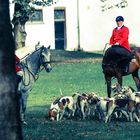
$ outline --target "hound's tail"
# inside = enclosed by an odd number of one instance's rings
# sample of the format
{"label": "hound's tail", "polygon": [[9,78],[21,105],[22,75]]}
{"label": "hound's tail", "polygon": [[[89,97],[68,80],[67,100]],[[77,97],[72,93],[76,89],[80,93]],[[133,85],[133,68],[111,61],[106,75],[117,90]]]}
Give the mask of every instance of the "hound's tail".
{"label": "hound's tail", "polygon": [[129,87],[133,93],[134,91],[135,93],[135,89],[130,86]]}
{"label": "hound's tail", "polygon": [[75,92],[72,96],[73,97],[81,95],[79,92]]}
{"label": "hound's tail", "polygon": [[60,88],[60,93],[62,97],[63,95],[63,93],[61,89]]}

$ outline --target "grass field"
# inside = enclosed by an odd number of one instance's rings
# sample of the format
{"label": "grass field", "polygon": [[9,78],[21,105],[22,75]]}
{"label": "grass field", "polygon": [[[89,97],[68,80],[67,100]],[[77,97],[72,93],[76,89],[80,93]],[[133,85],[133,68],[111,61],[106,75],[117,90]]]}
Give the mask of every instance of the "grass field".
{"label": "grass field", "polygon": [[[29,96],[28,103],[26,119],[29,125],[23,127],[23,134],[24,140],[115,140],[119,139],[126,140],[140,140],[140,123],[131,122],[133,123],[122,121],[113,121],[107,124],[100,122],[96,120],[87,120],[83,121],[79,120],[63,120],[59,122],[51,122],[45,119],[45,116],[49,107],[51,103],[55,98],[60,96],[60,88],[64,95],[72,95],[74,92],[79,91],[84,92],[84,91],[88,92],[92,91],[96,92],[101,96],[106,96],[106,87],[101,67],[101,61],[102,55],[98,54],[88,53],[82,53],[78,52],[76,53],[72,52],[71,54],[62,52],[55,54],[53,51],[53,61],[58,62],[64,62],[62,63],[57,63],[53,64],[53,70],[49,73],[42,71],[39,78],[35,84]],[[124,85],[130,85],[135,88],[135,86],[131,76],[124,77]],[[79,57],[73,57],[77,55]]]}

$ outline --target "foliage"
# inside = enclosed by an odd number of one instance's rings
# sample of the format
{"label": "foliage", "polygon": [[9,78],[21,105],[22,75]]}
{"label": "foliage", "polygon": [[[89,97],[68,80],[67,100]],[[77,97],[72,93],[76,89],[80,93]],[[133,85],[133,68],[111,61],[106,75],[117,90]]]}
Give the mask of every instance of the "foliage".
{"label": "foliage", "polygon": [[102,4],[101,9],[102,7],[102,11],[105,11],[116,7],[117,8],[124,8],[128,6],[128,1],[126,0],[100,0]]}
{"label": "foliage", "polygon": [[12,21],[14,27],[13,29],[15,45],[16,45],[16,49],[20,48],[25,46],[26,36],[27,34],[25,30],[25,26],[26,22],[30,19],[31,15],[32,17],[35,10],[35,5],[40,6],[48,6],[55,3],[54,0],[13,0],[14,6],[14,13]]}
{"label": "foliage", "polygon": [[42,6],[40,5],[45,6],[50,6],[50,5],[55,3],[54,0],[14,0],[13,3],[15,3],[14,17],[12,22],[14,23],[12,24],[17,24],[15,23],[19,22],[24,25],[29,19],[30,15],[31,16],[35,9],[34,7],[35,5]]}
{"label": "foliage", "polygon": [[49,5],[57,3],[53,0],[35,0],[31,3],[34,4],[38,5],[42,6],[40,5],[47,6],[45,5],[51,6]]}

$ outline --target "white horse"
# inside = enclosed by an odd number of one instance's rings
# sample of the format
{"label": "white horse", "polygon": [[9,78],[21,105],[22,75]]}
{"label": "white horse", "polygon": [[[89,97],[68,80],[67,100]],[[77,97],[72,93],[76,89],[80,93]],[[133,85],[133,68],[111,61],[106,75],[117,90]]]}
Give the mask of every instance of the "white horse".
{"label": "white horse", "polygon": [[41,48],[36,48],[36,50],[32,53],[26,56],[26,58],[22,61],[21,61],[20,65],[23,72],[23,76],[22,80],[19,84],[18,89],[19,98],[20,110],[20,118],[23,123],[26,124],[25,119],[25,113],[27,104],[27,100],[28,94],[31,90],[33,85],[38,78],[38,75],[41,70],[41,66],[42,68],[44,67],[47,72],[50,72],[52,69],[50,62],[50,46],[47,48],[43,46],[39,47]]}

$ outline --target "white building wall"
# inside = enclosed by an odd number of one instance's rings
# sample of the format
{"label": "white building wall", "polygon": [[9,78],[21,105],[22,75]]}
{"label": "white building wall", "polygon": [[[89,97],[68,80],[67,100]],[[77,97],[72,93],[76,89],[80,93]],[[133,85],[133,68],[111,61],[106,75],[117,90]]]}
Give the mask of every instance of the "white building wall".
{"label": "white building wall", "polygon": [[26,23],[26,30],[27,34],[26,43],[27,46],[35,46],[35,43],[36,45],[39,40],[43,45],[47,46],[51,45],[51,49],[54,49],[55,48],[54,43],[54,16],[53,7],[44,7],[43,10],[43,23]]}
{"label": "white building wall", "polygon": [[55,40],[54,15],[54,8],[65,8],[66,12],[66,50],[73,50],[77,48],[77,11],[76,6],[77,8],[76,1],[77,0],[60,0],[56,5],[48,7],[43,8],[43,22],[42,24],[38,23],[35,24],[31,23],[27,23],[26,26],[27,36],[26,45],[29,46],[33,46],[39,41],[46,46],[51,45],[51,49],[55,49]]}
{"label": "white building wall", "polygon": [[104,47],[105,43],[108,43],[113,30],[116,26],[115,20],[116,16],[120,15],[124,16],[125,20],[124,24],[128,27],[129,27],[130,32],[129,41],[131,43],[140,46],[140,26],[139,28],[140,22],[140,13],[136,11],[139,11],[140,0],[131,1],[133,0],[128,0],[128,7],[122,9],[120,8],[116,8],[103,12],[101,11],[101,7],[99,7],[103,4],[98,0],[93,0],[95,1],[89,0],[80,0],[80,18],[81,46],[85,51],[89,51],[102,50]]}

